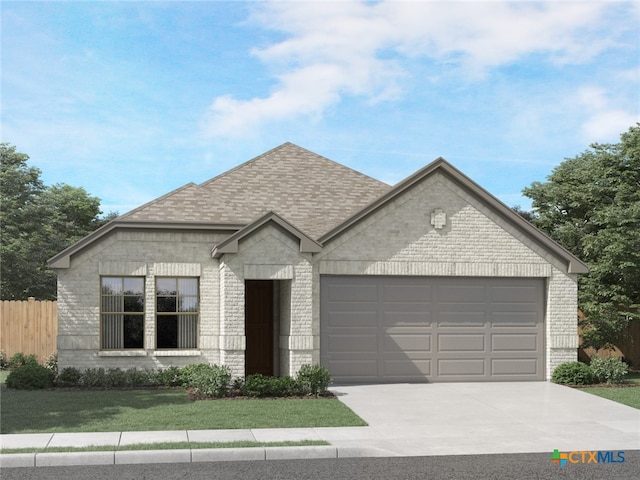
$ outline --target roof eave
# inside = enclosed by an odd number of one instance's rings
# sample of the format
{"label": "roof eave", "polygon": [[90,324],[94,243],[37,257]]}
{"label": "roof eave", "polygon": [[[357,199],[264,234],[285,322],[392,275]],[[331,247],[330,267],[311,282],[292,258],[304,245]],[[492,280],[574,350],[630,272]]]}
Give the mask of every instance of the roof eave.
{"label": "roof eave", "polygon": [[47,264],[50,268],[57,269],[63,269],[70,268],[71,260],[72,256],[89,247],[102,238],[114,231],[119,229],[168,230],[194,230],[210,231],[214,230],[223,231],[230,231],[234,232],[239,230],[245,225],[237,224],[209,224],[186,222],[134,222],[120,221],[116,219],[93,232],[67,248],[48,260]]}

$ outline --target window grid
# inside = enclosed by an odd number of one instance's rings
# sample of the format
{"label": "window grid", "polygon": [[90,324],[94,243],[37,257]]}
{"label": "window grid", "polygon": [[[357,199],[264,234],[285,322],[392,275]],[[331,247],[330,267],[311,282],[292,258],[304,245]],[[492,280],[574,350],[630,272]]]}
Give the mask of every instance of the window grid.
{"label": "window grid", "polygon": [[135,349],[144,349],[144,277],[101,277],[101,349],[106,350]]}
{"label": "window grid", "polygon": [[156,282],[156,349],[197,349],[199,305],[199,285],[197,277],[157,277]]}

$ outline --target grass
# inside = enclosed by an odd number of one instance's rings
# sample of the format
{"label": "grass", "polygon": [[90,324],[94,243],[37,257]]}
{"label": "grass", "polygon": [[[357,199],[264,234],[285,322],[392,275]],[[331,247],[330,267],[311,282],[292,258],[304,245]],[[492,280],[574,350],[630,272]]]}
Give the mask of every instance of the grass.
{"label": "grass", "polygon": [[262,442],[250,441],[220,442],[172,442],[124,445],[120,446],[114,445],[106,445],[82,447],[59,447],[35,448],[0,449],[0,454],[43,453],[56,453],[71,452],[130,451],[153,450],[204,449],[239,448],[264,447],[301,446],[321,446],[330,445],[329,442],[318,440],[304,440],[302,441]]}
{"label": "grass", "polygon": [[362,426],[367,424],[336,398],[293,399],[229,399],[191,402],[183,389],[149,390],[76,391],[62,390],[20,391],[3,389],[0,399],[0,434],[75,432],[179,430],[311,427]]}
{"label": "grass", "polygon": [[633,385],[637,385],[637,387],[619,387],[613,386],[609,387],[597,386],[583,387],[581,390],[591,394],[596,395],[640,410],[640,372],[635,371],[629,373],[625,378],[625,382]]}

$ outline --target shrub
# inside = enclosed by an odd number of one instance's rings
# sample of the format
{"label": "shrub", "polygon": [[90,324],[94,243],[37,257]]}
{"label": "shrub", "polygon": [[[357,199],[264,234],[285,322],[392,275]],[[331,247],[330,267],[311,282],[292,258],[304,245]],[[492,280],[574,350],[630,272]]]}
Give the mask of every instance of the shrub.
{"label": "shrub", "polygon": [[158,384],[157,379],[157,373],[153,371],[146,369],[141,369],[131,368],[125,371],[125,386],[130,387],[145,387],[154,386]]}
{"label": "shrub", "polygon": [[67,367],[62,370],[55,379],[55,384],[60,387],[74,387],[79,385],[82,374],[77,368]]}
{"label": "shrub", "polygon": [[177,387],[183,385],[183,380],[181,371],[180,367],[172,366],[166,369],[156,371],[156,381],[158,385],[168,387]]}
{"label": "shrub", "polygon": [[552,375],[552,380],[554,383],[571,385],[586,385],[594,383],[595,378],[591,369],[587,364],[575,361],[570,362],[566,362],[559,365],[554,371]]}
{"label": "shrub", "polygon": [[0,350],[0,370],[5,370],[8,366],[6,354],[3,350]]}
{"label": "shrub", "polygon": [[230,367],[224,366],[200,364],[199,366],[189,369],[189,373],[187,387],[193,397],[197,399],[208,398],[221,398],[228,394],[232,377]]}
{"label": "shrub", "polygon": [[55,374],[48,369],[36,363],[25,363],[25,364],[14,369],[8,376],[6,380],[6,386],[9,388],[26,390],[43,389],[53,387]]}
{"label": "shrub", "polygon": [[241,389],[243,395],[254,397],[285,397],[295,395],[300,395],[301,391],[299,383],[290,376],[279,377],[265,376],[261,374],[253,374],[247,376]]}
{"label": "shrub", "polygon": [[601,383],[614,384],[621,383],[628,372],[628,365],[619,358],[610,356],[609,357],[603,358],[595,357],[591,359],[590,367],[597,381]]}
{"label": "shrub", "polygon": [[83,371],[80,378],[79,385],[84,387],[93,388],[106,388],[107,382],[107,376],[106,371],[102,368],[95,369],[91,368]]}
{"label": "shrub", "polygon": [[210,365],[202,363],[200,364],[190,364],[180,369],[179,370],[180,385],[184,387],[189,387],[195,374],[197,376],[210,369]]}
{"label": "shrub", "polygon": [[31,354],[27,355],[21,352],[19,352],[12,356],[9,360],[8,364],[9,368],[16,368],[30,364],[38,364],[37,358],[35,354]]}
{"label": "shrub", "polygon": [[315,395],[317,396],[325,394],[332,379],[332,375],[326,368],[319,365],[314,365],[304,364],[297,373],[297,380],[301,387],[303,394],[308,395]]}
{"label": "shrub", "polygon": [[57,352],[53,352],[52,354],[48,356],[45,360],[44,366],[50,370],[56,375],[58,374],[58,354]]}

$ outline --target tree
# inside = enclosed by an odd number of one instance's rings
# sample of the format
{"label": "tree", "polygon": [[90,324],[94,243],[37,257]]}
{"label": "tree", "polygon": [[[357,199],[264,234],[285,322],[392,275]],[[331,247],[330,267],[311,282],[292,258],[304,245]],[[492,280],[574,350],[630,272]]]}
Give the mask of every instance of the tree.
{"label": "tree", "polygon": [[621,135],[620,144],[592,144],[590,149],[573,158],[567,159],[553,170],[546,183],[535,182],[522,192],[531,199],[535,217],[532,222],[589,265],[591,271],[579,279],[579,304],[586,317],[584,322],[583,345],[598,349],[610,348],[623,337],[630,319],[640,319],[640,123]]}
{"label": "tree", "polygon": [[0,224],[2,235],[0,247],[0,295],[2,299],[19,300],[31,296],[41,299],[56,299],[56,273],[47,267],[47,260],[57,253],[105,223],[105,219],[100,218],[100,200],[88,194],[84,189],[63,184],[46,187],[40,179],[41,170],[27,165],[28,155],[16,151],[16,147],[3,142],[0,146]]}

